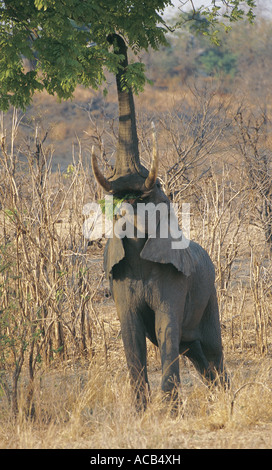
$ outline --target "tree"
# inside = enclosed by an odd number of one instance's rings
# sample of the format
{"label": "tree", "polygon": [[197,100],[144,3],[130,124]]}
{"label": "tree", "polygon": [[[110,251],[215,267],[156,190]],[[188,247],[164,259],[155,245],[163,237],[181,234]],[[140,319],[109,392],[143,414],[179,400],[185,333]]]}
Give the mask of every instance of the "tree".
{"label": "tree", "polygon": [[199,58],[199,61],[203,68],[206,74],[210,76],[218,74],[223,74],[229,76],[233,78],[236,72],[236,66],[237,56],[231,52],[224,50],[221,48],[210,48],[203,53]]}
{"label": "tree", "polygon": [[[156,50],[160,45],[167,44],[166,35],[169,28],[162,15],[166,7],[172,6],[171,0],[93,0],[4,0],[0,0],[0,109],[7,110],[11,105],[24,109],[31,101],[33,94],[44,89],[50,94],[55,94],[61,99],[71,98],[78,83],[95,89],[105,81],[105,70],[116,73],[123,57],[114,53],[107,39],[108,35],[116,32],[126,38],[128,46],[136,53],[149,47]],[[222,16],[229,21],[236,21],[246,14],[251,22],[253,18],[254,0],[223,0],[219,2],[227,8]],[[144,65],[140,62],[132,62],[127,68],[123,88],[132,88],[134,92],[142,91],[146,80]],[[216,33],[215,26],[220,20],[222,14],[215,1],[211,0],[211,8],[202,10],[211,26],[210,34],[200,21],[199,30],[214,37]],[[196,20],[198,11],[190,0]],[[248,7],[247,14],[240,6],[245,3]],[[26,67],[26,60],[31,63],[31,67]],[[177,22],[174,28],[180,28],[181,24]]]}

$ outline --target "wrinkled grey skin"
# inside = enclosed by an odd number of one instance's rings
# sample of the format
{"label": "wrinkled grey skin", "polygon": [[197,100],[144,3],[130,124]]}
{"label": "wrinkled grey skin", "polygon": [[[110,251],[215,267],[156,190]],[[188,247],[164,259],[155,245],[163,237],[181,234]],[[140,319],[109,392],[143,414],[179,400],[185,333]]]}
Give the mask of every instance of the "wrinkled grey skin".
{"label": "wrinkled grey skin", "polygon": [[[148,387],[146,360],[146,338],[159,347],[162,367],[162,390],[169,396],[177,397],[177,392],[180,381],[179,354],[183,354],[189,358],[203,377],[213,381],[219,373],[223,381],[227,381],[224,367],[217,298],[214,284],[215,280],[214,267],[206,251],[196,243],[191,241],[188,248],[175,250],[171,247],[171,236],[165,239],[159,238],[159,229],[160,221],[158,221],[156,238],[129,238],[120,239],[116,237],[108,240],[104,256],[104,264],[106,275],[110,280],[111,288],[121,325],[122,338],[127,362],[132,382],[135,388],[139,406],[145,405]],[[109,194],[119,195],[136,192],[143,202],[164,203],[169,205],[169,200],[163,192],[156,178],[157,174],[154,170],[147,189],[146,183],[149,173],[140,163],[138,157],[138,148],[130,153],[123,148],[124,141],[136,133],[134,110],[126,100],[132,118],[128,125],[128,136],[122,126],[127,120],[128,112],[123,110],[120,100],[120,89],[117,76],[117,86],[119,101],[119,147],[114,175],[107,180],[99,172],[95,156],[93,160],[93,169],[97,180]],[[122,40],[115,35],[119,49],[123,47],[122,54],[126,54]],[[137,144],[137,138],[133,145],[130,141],[132,150]],[[133,202],[136,208],[137,199],[129,202]]]}
{"label": "wrinkled grey skin", "polygon": [[[183,250],[173,250],[170,244],[172,238],[164,239],[157,238],[145,239],[114,238],[109,240],[105,252],[105,271],[111,282],[111,288],[121,325],[121,330],[127,362],[131,377],[136,387],[140,401],[145,400],[143,396],[148,384],[146,364],[146,337],[160,349],[162,368],[162,391],[172,392],[180,382],[179,363],[179,354],[183,353],[189,358],[204,377],[213,380],[217,371],[219,375],[224,374],[222,346],[217,301],[214,283],[215,277],[213,265],[206,251],[197,244],[191,241],[189,247]],[[156,197],[166,198],[156,185],[149,197],[153,202]]]}

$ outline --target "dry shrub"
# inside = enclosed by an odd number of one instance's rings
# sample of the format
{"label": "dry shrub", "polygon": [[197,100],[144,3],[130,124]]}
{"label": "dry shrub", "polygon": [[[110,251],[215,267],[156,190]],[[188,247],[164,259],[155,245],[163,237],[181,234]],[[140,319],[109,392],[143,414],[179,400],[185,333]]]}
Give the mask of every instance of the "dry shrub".
{"label": "dry shrub", "polygon": [[33,394],[33,383],[35,374],[38,369],[55,361],[92,355],[97,348],[93,337],[98,330],[98,336],[102,337],[101,328],[102,323],[92,314],[92,300],[99,289],[103,290],[100,253],[91,257],[87,254],[88,246],[82,234],[83,217],[82,210],[86,197],[94,198],[93,190],[89,185],[90,176],[83,167],[81,154],[65,174],[52,174],[51,167],[52,156],[46,150],[43,144],[36,134],[34,148],[26,148],[27,163],[19,165],[18,157],[23,148],[15,150],[14,145],[18,120],[15,111],[10,146],[3,135],[2,142],[1,202],[1,297],[2,311],[0,327],[1,333],[1,383],[16,414],[18,410],[18,383],[25,361],[28,365],[29,381],[27,394],[31,405]]}
{"label": "dry shrub", "polygon": [[54,125],[50,134],[52,140],[55,141],[55,140],[62,141],[68,137],[70,137],[70,130],[71,132],[70,126],[63,122],[59,122]]}
{"label": "dry shrub", "polygon": [[[249,171],[239,146],[238,137],[251,149],[250,132],[237,136],[229,105],[213,91],[211,95],[195,91],[187,96],[187,104],[177,99],[172,109],[158,116],[143,109],[139,117],[139,135],[144,165],[149,165],[151,153],[151,119],[156,121],[161,160],[160,181],[173,202],[191,204],[191,236],[207,249],[215,265],[216,277],[226,361],[232,377],[231,391],[207,388],[187,361],[181,360],[181,389],[182,403],[175,415],[160,393],[160,360],[155,348],[149,344],[149,374],[152,392],[150,405],[142,416],[135,413],[115,308],[103,275],[102,260],[104,240],[88,245],[82,234],[84,204],[101,198],[101,191],[97,189],[83,157],[93,143],[101,149],[101,161],[106,173],[111,170],[113,154],[112,147],[116,139],[114,122],[95,121],[90,113],[84,150],[78,140],[78,153],[64,173],[52,171],[53,154],[37,131],[27,142],[16,141],[21,117],[14,111],[11,130],[6,135],[2,118],[0,193],[1,202],[0,223],[0,287],[1,309],[0,326],[1,362],[0,385],[0,447],[159,448],[271,446],[271,375],[269,362],[271,338],[271,255],[265,232],[269,219],[260,225],[260,188],[249,184]],[[260,161],[265,138],[254,141]],[[255,218],[253,200],[258,202]]]}

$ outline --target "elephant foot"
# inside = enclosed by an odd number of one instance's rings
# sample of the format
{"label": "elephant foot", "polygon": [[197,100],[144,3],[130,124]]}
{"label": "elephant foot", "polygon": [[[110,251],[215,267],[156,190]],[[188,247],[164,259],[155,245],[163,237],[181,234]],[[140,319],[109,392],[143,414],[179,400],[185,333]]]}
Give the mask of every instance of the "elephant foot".
{"label": "elephant foot", "polygon": [[183,403],[179,392],[177,389],[171,391],[163,393],[162,403],[165,404],[167,410],[173,418],[174,418],[180,415],[182,408]]}
{"label": "elephant foot", "polygon": [[170,413],[172,417],[175,417],[180,414],[183,404],[180,391],[179,383],[176,383],[174,387],[169,390],[163,390],[162,388],[162,404],[166,404],[165,405],[167,409]]}
{"label": "elephant foot", "polygon": [[141,413],[145,411],[150,401],[150,389],[149,384],[145,384],[135,390],[135,408],[137,412],[137,413]]}
{"label": "elephant foot", "polygon": [[228,375],[226,371],[219,371],[214,367],[210,367],[205,373],[204,378],[207,382],[208,386],[210,387],[214,385],[217,387],[222,387],[226,391],[230,389],[230,380]]}
{"label": "elephant foot", "polygon": [[218,385],[224,388],[225,391],[228,391],[230,388],[231,383],[230,382],[230,378],[227,372],[225,371],[223,371],[220,375],[216,376],[218,377],[216,383]]}

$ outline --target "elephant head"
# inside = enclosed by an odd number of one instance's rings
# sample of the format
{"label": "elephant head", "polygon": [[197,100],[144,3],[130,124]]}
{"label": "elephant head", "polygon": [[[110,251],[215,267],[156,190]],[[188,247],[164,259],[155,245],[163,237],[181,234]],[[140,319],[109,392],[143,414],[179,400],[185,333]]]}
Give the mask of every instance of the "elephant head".
{"label": "elephant head", "polygon": [[[135,111],[132,90],[123,90],[124,76],[128,64],[126,43],[119,35],[115,34],[108,38],[109,42],[113,44],[115,53],[121,53],[124,58],[120,65],[120,69],[116,76],[119,110],[119,126],[117,156],[113,173],[108,179],[100,171],[94,149],[92,153],[92,167],[95,178],[105,192],[117,197],[127,196],[128,202],[142,201],[146,204],[150,202],[156,205],[163,203],[169,208],[170,202],[162,190],[157,177],[158,173],[159,159],[156,141],[155,127],[152,123],[153,143],[153,156],[151,166],[149,171],[140,163]],[[158,236],[146,239],[140,257],[147,260],[165,264],[170,263],[187,276],[194,270],[193,261],[188,250],[183,250],[182,256],[179,250],[172,250],[172,236],[161,238]],[[122,240],[115,236],[110,241],[105,258],[105,270],[109,277],[112,267],[125,257]],[[157,232],[159,233],[161,220],[157,219]]]}
{"label": "elephant head", "polygon": [[[158,166],[158,155],[156,143],[155,127],[152,122],[153,132],[153,155],[151,167],[149,172],[141,165],[137,168],[136,163],[138,159],[132,154],[129,160],[127,158],[123,158],[123,154],[121,150],[124,144],[124,139],[119,140],[118,152],[115,169],[113,175],[107,179],[102,173],[99,168],[96,155],[93,146],[92,151],[92,167],[94,175],[97,181],[104,190],[107,193],[115,195],[128,194],[138,194],[143,197],[149,195],[157,182]],[[119,137],[120,135],[120,127],[122,128],[123,122],[119,120],[122,124],[119,124]],[[123,161],[124,166],[120,165]],[[134,163],[136,168],[133,170]]]}

